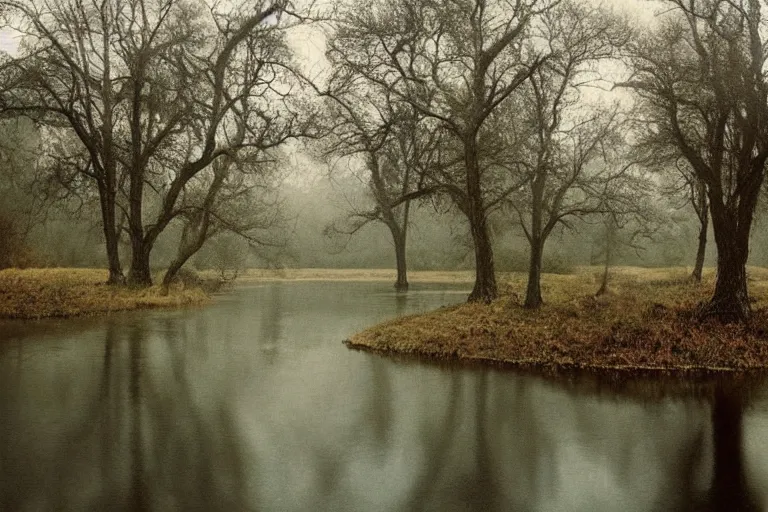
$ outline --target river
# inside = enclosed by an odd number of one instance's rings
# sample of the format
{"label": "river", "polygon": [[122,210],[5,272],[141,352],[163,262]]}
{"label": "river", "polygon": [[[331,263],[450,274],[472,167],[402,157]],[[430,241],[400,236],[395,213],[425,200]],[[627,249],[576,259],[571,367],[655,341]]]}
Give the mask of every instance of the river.
{"label": "river", "polygon": [[688,387],[688,392],[675,391],[675,382],[598,379],[569,375],[554,378],[507,370],[396,360],[345,348],[341,340],[371,324],[393,316],[423,311],[464,300],[469,290],[449,285],[417,285],[405,296],[395,294],[387,283],[275,282],[239,286],[203,309],[119,313],[104,317],[0,324],[0,511],[78,510],[457,511],[465,510],[582,511],[738,510],[768,505],[768,399],[762,385]]}

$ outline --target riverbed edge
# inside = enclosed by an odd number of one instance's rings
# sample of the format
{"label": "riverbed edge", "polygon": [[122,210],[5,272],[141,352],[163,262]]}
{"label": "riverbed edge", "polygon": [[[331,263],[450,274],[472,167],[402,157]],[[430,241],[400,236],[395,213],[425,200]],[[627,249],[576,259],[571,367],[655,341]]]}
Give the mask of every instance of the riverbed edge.
{"label": "riverbed edge", "polygon": [[640,375],[691,375],[695,376],[706,375],[715,375],[768,374],[768,365],[743,368],[687,365],[675,367],[628,365],[606,365],[583,363],[556,363],[551,361],[531,359],[515,359],[497,358],[485,356],[461,355],[453,353],[439,354],[423,351],[401,351],[373,346],[365,343],[355,342],[348,338],[341,341],[348,349],[372,353],[385,357],[403,358],[409,360],[442,363],[453,363],[474,366],[492,367],[503,369],[517,369],[554,374],[581,372],[614,374],[618,373]]}
{"label": "riverbed edge", "polygon": [[714,286],[714,277],[710,272],[702,283],[693,283],[678,271],[621,273],[615,276],[610,293],[598,297],[594,294],[595,282],[587,273],[568,276],[544,275],[545,304],[538,310],[524,309],[518,292],[525,282],[520,278],[502,283],[502,296],[490,304],[466,303],[443,307],[433,311],[390,319],[349,336],[343,343],[351,349],[366,350],[389,356],[411,357],[420,359],[541,370],[546,371],[664,374],[728,374],[768,372],[768,272],[760,268],[750,268],[750,284],[753,308],[752,319],[748,325],[722,324],[712,320],[700,320],[697,311],[708,299]]}
{"label": "riverbed edge", "polygon": [[102,269],[58,268],[40,269],[7,269],[0,271],[0,321],[20,321],[100,316],[117,312],[158,309],[175,309],[206,306],[213,298],[199,285],[173,285],[166,294],[158,284],[147,288],[110,285],[106,283],[107,271]]}

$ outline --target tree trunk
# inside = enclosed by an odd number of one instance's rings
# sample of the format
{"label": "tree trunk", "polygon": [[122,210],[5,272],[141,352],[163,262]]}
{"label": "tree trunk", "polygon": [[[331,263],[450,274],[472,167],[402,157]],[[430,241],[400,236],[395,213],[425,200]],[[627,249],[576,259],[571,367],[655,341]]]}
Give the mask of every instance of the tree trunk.
{"label": "tree trunk", "polygon": [[609,261],[609,257],[606,256],[604,264],[604,269],[603,274],[601,280],[601,284],[598,290],[595,295],[600,296],[606,294],[608,290],[609,271],[610,265]]}
{"label": "tree trunk", "polygon": [[696,282],[701,282],[707,242],[708,218],[708,214],[706,211],[701,219],[698,248],[695,265],[691,277],[691,279]]}
{"label": "tree trunk", "polygon": [[698,197],[699,201],[694,203],[700,223],[699,243],[698,246],[696,261],[691,277],[694,282],[701,282],[704,261],[705,257],[707,240],[707,233],[709,221],[709,211],[705,184],[699,180],[698,187],[695,192]]}
{"label": "tree trunk", "polygon": [[600,287],[595,295],[600,296],[606,294],[608,291],[608,287],[610,268],[613,262],[613,249],[617,242],[619,226],[618,222],[614,214],[609,214],[606,220],[604,219],[605,234],[604,259],[604,268]]}
{"label": "tree trunk", "polygon": [[100,194],[99,194],[102,218],[102,224],[105,241],[109,271],[108,284],[125,284],[125,278],[123,273],[119,256],[119,249],[118,236],[116,226],[116,203],[114,194],[111,194],[103,184],[99,183]]}
{"label": "tree trunk", "polygon": [[543,240],[534,238],[530,244],[530,255],[528,279],[525,303],[524,307],[528,309],[538,309],[542,303],[541,289],[540,284],[542,267],[543,245]]}
{"label": "tree trunk", "polygon": [[714,294],[705,310],[705,316],[714,316],[725,322],[741,322],[749,319],[750,311],[746,279],[746,243],[739,240],[735,237],[722,234],[721,238],[728,239],[725,243],[718,243],[717,279]]}
{"label": "tree trunk", "polygon": [[483,203],[483,196],[480,184],[480,172],[475,137],[470,137],[465,143],[465,159],[467,182],[467,197],[466,212],[474,245],[476,278],[473,289],[468,298],[470,302],[481,302],[489,303],[497,298],[498,293],[495,275],[493,252],[487,224],[486,213]]}
{"label": "tree trunk", "polygon": [[528,309],[538,309],[542,303],[540,284],[541,276],[543,251],[545,236],[542,229],[544,201],[544,193],[547,175],[540,167],[531,183],[532,206],[530,232],[526,231],[530,251],[529,270],[525,302],[524,307]]}
{"label": "tree trunk", "polygon": [[151,245],[145,243],[143,238],[136,239],[132,234],[132,257],[131,266],[128,283],[135,286],[148,287],[152,285],[150,266],[150,257]]}
{"label": "tree trunk", "polygon": [[130,180],[129,211],[128,220],[132,254],[131,266],[128,278],[129,285],[143,287],[148,287],[152,285],[150,266],[150,253],[155,239],[149,240],[145,235],[143,221],[143,174],[137,169],[132,169]]}
{"label": "tree trunk", "polygon": [[476,274],[474,287],[468,299],[471,302],[480,301],[489,303],[497,298],[498,294],[495,276],[493,253],[490,239],[484,214],[480,214],[480,218],[470,219],[470,227],[474,244],[475,254],[475,266]]}
{"label": "tree trunk", "polygon": [[162,282],[162,290],[164,295],[167,294],[171,283],[172,283],[178,272],[181,269],[188,259],[189,258],[182,258],[178,257],[172,261],[165,273]]}
{"label": "tree trunk", "polygon": [[113,225],[106,225],[105,223],[104,230],[105,234],[109,269],[109,273],[108,284],[116,284],[123,285],[126,281],[122,269],[119,255],[118,238],[116,230]]}
{"label": "tree trunk", "polygon": [[726,208],[721,201],[710,200],[712,220],[718,254],[717,265],[717,277],[714,295],[702,311],[701,318],[714,317],[724,322],[744,322],[749,319],[751,311],[747,290],[746,265],[748,254],[749,234],[751,223],[751,210],[747,219],[742,212],[736,213]]}
{"label": "tree trunk", "polygon": [[208,229],[207,224],[203,229],[199,229],[191,243],[188,239],[188,235],[185,231],[182,236],[182,240],[180,243],[176,258],[171,263],[165,273],[162,282],[162,288],[163,294],[167,294],[170,285],[178,272],[189,259],[201,249],[208,237]]}
{"label": "tree trunk", "polygon": [[213,163],[214,177],[202,204],[200,213],[189,218],[183,229],[176,257],[167,270],[162,281],[162,288],[163,294],[167,294],[169,286],[178,272],[189,259],[200,250],[208,239],[212,236],[210,223],[213,204],[225,181],[230,164],[229,160],[221,161]]}
{"label": "tree trunk", "polygon": [[612,263],[613,251],[612,251],[615,241],[617,227],[615,219],[611,216],[607,221],[605,234],[604,263],[604,269],[600,287],[596,293],[596,296],[600,296],[606,294],[608,291],[609,271]]}
{"label": "tree trunk", "polygon": [[409,287],[407,279],[406,250],[406,233],[405,228],[396,232],[392,232],[395,247],[397,274],[397,279],[394,286],[397,292],[407,292]]}
{"label": "tree trunk", "polygon": [[150,266],[150,254],[154,241],[146,240],[143,223],[143,176],[137,173],[131,175],[131,185],[129,219],[129,232],[131,241],[132,255],[131,267],[128,280],[129,284],[136,286],[147,287],[152,285]]}

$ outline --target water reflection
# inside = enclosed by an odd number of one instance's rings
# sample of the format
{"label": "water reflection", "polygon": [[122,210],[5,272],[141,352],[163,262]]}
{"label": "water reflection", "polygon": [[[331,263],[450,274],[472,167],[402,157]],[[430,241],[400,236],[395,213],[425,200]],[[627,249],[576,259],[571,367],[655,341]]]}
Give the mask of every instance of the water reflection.
{"label": "water reflection", "polygon": [[510,372],[406,363],[345,349],[339,342],[356,329],[385,317],[422,310],[461,300],[463,296],[436,288],[401,295],[372,284],[283,283],[242,289],[206,310],[129,314],[55,325],[41,323],[18,329],[0,343],[0,509],[5,510],[603,510],[757,510],[766,503],[765,436],[768,432],[768,410],[760,383],[727,386],[712,382],[690,388],[681,398],[679,387],[662,381],[595,383],[586,378],[546,378]]}
{"label": "water reflection", "polygon": [[748,484],[743,455],[743,427],[744,401],[741,390],[724,387],[716,390],[712,406],[713,472],[712,483],[707,498],[707,504],[710,510],[725,510],[758,511],[761,507]]}

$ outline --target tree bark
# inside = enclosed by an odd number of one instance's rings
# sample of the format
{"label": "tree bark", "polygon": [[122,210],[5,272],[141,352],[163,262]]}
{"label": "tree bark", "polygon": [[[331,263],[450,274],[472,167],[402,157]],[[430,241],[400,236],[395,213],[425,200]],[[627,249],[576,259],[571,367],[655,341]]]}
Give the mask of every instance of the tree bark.
{"label": "tree bark", "polygon": [[144,243],[143,240],[137,242],[134,238],[132,241],[132,256],[131,267],[129,275],[128,283],[135,286],[148,287],[152,285],[150,266],[150,251],[151,247]]}
{"label": "tree bark", "polygon": [[696,212],[700,222],[700,230],[696,261],[691,277],[694,282],[701,282],[707,242],[707,235],[709,220],[709,210],[707,198],[706,185],[700,179],[694,192],[694,198],[698,195],[698,202],[694,201]]}
{"label": "tree bark", "polygon": [[704,215],[701,219],[700,230],[698,241],[698,247],[695,265],[691,277],[691,279],[696,282],[701,282],[704,262],[706,253],[708,222],[708,214],[705,210]]}
{"label": "tree bark", "polygon": [[397,232],[393,231],[392,232],[395,248],[397,275],[397,279],[394,286],[397,292],[407,292],[409,287],[407,276],[406,251],[406,230],[402,229]]}
{"label": "tree bark", "polygon": [[102,226],[105,239],[109,273],[108,284],[125,284],[125,278],[123,273],[119,256],[119,252],[118,235],[116,227],[116,206],[115,195],[109,192],[108,187],[99,182],[99,195],[102,218]]}
{"label": "tree bark", "polygon": [[538,309],[543,303],[540,284],[541,278],[542,267],[543,245],[544,243],[542,239],[532,239],[530,245],[530,256],[528,278],[525,302],[524,307],[528,309]]}
{"label": "tree bark", "polygon": [[702,318],[714,317],[726,323],[749,321],[751,310],[747,290],[746,265],[748,254],[749,235],[754,207],[750,209],[748,205],[740,205],[739,209],[727,208],[720,198],[710,196],[710,209],[718,254],[717,267],[717,276],[714,295],[701,312]]}
{"label": "tree bark", "polygon": [[480,184],[480,173],[476,142],[472,136],[469,140],[465,141],[465,154],[467,197],[466,211],[470,226],[470,230],[474,245],[476,278],[473,289],[468,298],[468,302],[481,302],[490,303],[498,297],[492,246],[488,230],[485,207],[482,200],[483,196]]}

